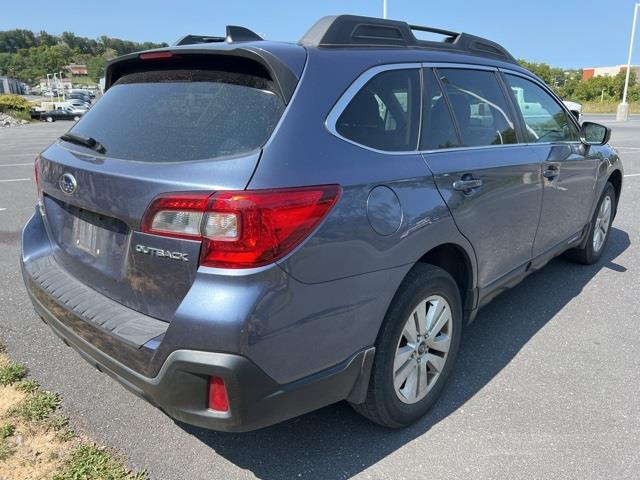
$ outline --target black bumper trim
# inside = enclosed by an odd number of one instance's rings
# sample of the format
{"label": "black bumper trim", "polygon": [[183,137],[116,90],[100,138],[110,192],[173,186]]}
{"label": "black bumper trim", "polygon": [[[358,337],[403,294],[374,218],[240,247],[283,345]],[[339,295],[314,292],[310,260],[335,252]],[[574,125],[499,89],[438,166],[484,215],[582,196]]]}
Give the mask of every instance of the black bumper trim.
{"label": "black bumper trim", "polygon": [[[345,399],[358,403],[362,401],[368,384],[375,347],[360,351],[342,363],[305,378],[286,384],[278,384],[249,359],[236,354],[185,350],[176,350],[169,355],[155,378],[145,377],[109,356],[78,335],[47,310],[36,297],[29,292],[36,311],[59,337],[99,370],[111,376],[128,389],[159,408],[172,418],[185,423],[205,428],[224,431],[249,431],[268,426]],[[208,378],[211,374],[224,378],[229,397],[230,411],[226,413],[218,413],[207,409],[207,392]]]}
{"label": "black bumper trim", "polygon": [[106,297],[80,282],[60,267],[52,255],[47,255],[23,265],[29,279],[60,305],[91,325],[102,330],[135,348],[139,348],[152,339],[164,334],[170,324],[148,316],[126,307]]}

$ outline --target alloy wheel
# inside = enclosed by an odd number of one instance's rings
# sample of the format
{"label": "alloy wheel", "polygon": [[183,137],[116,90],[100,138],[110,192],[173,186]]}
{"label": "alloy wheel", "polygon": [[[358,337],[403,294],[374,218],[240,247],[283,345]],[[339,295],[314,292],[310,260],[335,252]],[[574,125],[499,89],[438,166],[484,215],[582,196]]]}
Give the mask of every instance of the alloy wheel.
{"label": "alloy wheel", "polygon": [[612,210],[612,202],[611,198],[608,194],[603,200],[600,206],[596,220],[593,234],[592,243],[594,252],[599,252],[605,242],[610,225]]}
{"label": "alloy wheel", "polygon": [[399,399],[404,403],[413,404],[424,398],[438,380],[446,362],[451,343],[453,325],[451,308],[446,299],[439,295],[433,295],[421,301],[409,316],[399,339],[394,359],[393,374],[394,388]]}

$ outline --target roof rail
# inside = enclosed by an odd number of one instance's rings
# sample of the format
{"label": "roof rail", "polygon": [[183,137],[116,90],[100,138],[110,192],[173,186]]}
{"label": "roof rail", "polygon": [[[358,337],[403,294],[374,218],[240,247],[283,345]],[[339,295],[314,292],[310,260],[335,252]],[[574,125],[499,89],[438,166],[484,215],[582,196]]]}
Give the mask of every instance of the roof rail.
{"label": "roof rail", "polygon": [[252,41],[261,41],[264,39],[254,32],[244,27],[239,26],[227,25],[226,28],[226,34],[224,37],[218,36],[186,35],[178,40],[174,45],[175,46],[194,44],[223,42],[232,43]]}
{"label": "roof rail", "polygon": [[[497,43],[477,36],[430,27],[413,25],[400,21],[351,15],[325,16],[317,21],[305,35],[300,39],[299,43],[304,46],[317,47],[373,46],[398,47],[413,47],[457,51],[465,53],[496,58],[511,63],[517,63],[514,57],[503,47]],[[443,41],[418,40],[412,32],[419,31],[438,34],[444,36]]]}

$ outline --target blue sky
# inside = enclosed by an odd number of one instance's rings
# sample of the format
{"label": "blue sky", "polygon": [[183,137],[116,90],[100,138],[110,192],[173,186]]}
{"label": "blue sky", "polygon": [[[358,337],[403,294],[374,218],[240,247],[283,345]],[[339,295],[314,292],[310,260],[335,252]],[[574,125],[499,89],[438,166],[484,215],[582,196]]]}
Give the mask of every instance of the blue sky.
{"label": "blue sky", "polygon": [[[324,15],[347,13],[376,16],[382,16],[382,0],[324,0],[320,1],[298,0],[236,0],[231,2],[196,0],[169,1],[135,0],[103,0],[99,2],[88,0],[40,1],[19,2],[8,0],[0,9],[0,29],[27,28],[35,31],[44,30],[57,34],[68,29],[79,35],[93,38],[103,35],[133,40],[165,41],[171,43],[184,34],[222,34],[227,23],[246,26],[274,40],[297,41],[314,21]],[[388,0],[390,18],[485,36],[501,43],[517,57],[564,67],[600,66],[626,63],[634,0],[476,0]],[[637,33],[634,63],[640,63],[640,32]]]}

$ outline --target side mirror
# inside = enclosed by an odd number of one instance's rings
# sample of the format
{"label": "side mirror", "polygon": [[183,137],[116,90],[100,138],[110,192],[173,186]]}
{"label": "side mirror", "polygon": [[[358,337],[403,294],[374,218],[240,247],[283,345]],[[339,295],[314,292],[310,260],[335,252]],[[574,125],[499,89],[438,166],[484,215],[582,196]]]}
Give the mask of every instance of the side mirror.
{"label": "side mirror", "polygon": [[611,134],[611,129],[603,125],[591,122],[584,122],[581,126],[580,137],[581,142],[587,145],[603,145],[609,142]]}

